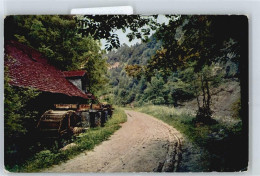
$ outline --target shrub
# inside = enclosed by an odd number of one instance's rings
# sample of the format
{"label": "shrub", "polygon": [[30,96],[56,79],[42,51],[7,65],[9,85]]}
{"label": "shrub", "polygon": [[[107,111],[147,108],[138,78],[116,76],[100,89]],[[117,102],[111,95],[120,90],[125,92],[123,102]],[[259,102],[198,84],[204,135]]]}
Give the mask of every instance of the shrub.
{"label": "shrub", "polygon": [[239,98],[231,105],[231,109],[233,113],[232,112],[232,117],[235,118],[241,118],[241,99]]}

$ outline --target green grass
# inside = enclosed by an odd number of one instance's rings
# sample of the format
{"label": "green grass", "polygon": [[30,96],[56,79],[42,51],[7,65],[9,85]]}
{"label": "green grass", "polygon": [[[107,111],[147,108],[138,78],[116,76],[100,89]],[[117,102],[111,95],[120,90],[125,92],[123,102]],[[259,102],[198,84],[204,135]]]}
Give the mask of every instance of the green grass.
{"label": "green grass", "polygon": [[121,127],[120,124],[127,121],[127,117],[124,111],[120,108],[116,108],[112,117],[112,118],[107,121],[104,127],[93,128],[79,135],[73,142],[76,143],[76,146],[64,151],[59,150],[55,145],[52,149],[47,149],[35,154],[31,159],[27,160],[23,166],[18,166],[11,168],[6,169],[12,172],[37,172],[43,169],[59,163],[63,162],[72,158],[84,151],[93,149],[96,145],[100,144],[102,141],[106,140],[117,130]]}
{"label": "green grass", "polygon": [[202,143],[203,141],[197,139],[204,139],[208,129],[207,125],[198,129],[193,125],[192,120],[194,117],[194,115],[188,113],[182,112],[179,111],[172,107],[149,105],[151,106],[146,106],[135,109],[137,110],[146,113],[155,117],[174,127],[175,128],[187,137],[192,141],[198,143]]}
{"label": "green grass", "polygon": [[227,125],[221,122],[213,125],[205,125],[201,123],[194,123],[193,120],[196,116],[185,111],[173,108],[173,107],[149,105],[149,106],[140,107],[135,109],[136,110],[153,116],[161,120],[177,129],[180,132],[190,141],[194,144],[200,147],[205,151],[201,157],[209,163],[209,168],[207,168],[207,171],[237,171],[245,169],[247,166],[247,150],[248,152],[247,143],[247,138],[241,134],[241,122],[234,124],[233,126]]}

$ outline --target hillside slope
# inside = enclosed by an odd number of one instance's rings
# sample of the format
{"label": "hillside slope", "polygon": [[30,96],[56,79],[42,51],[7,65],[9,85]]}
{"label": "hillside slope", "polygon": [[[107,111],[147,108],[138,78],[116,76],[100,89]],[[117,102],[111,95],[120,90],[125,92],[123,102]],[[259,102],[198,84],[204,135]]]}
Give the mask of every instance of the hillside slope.
{"label": "hillside slope", "polygon": [[[166,78],[158,73],[149,80],[144,77],[138,79],[127,76],[125,69],[126,65],[136,64],[142,66],[146,66],[149,60],[156,52],[160,47],[162,43],[157,42],[155,38],[151,38],[150,42],[138,44],[130,47],[125,44],[116,51],[112,51],[105,55],[108,59],[109,67],[109,76],[111,90],[110,93],[110,100],[119,105],[140,106],[148,104],[155,104],[159,105],[161,104],[173,106],[181,109],[185,109],[193,113],[198,109],[196,98],[191,96],[186,92],[181,91],[177,82],[179,73],[174,73]],[[240,101],[240,88],[239,81],[237,77],[238,73],[238,64],[230,60],[224,63],[220,61],[215,63],[215,67],[221,68],[223,76],[222,80],[217,87],[211,88],[210,92],[212,97],[211,102],[211,106],[214,116],[232,116],[234,112],[233,108],[236,102]],[[176,92],[181,95],[176,96]],[[202,101],[202,97],[198,98]]]}
{"label": "hillside slope", "polygon": [[[236,80],[231,80],[231,79],[223,83],[218,87],[211,90],[209,91],[212,91],[212,102],[211,106],[214,113],[212,114],[215,116],[231,116],[235,113],[234,112],[233,108],[235,104],[240,98],[240,89],[239,82]],[[192,99],[194,100],[183,102],[182,101],[182,105],[183,106],[179,107],[187,110],[193,113],[197,110],[197,103],[196,99]]]}

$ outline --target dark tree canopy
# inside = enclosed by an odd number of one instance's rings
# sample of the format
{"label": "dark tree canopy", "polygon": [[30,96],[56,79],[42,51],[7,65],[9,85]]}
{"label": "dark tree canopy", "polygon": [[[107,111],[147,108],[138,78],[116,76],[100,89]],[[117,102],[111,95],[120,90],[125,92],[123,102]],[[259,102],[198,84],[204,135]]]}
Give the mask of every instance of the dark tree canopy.
{"label": "dark tree canopy", "polygon": [[[156,34],[157,38],[162,41],[162,47],[149,61],[146,71],[146,75],[150,77],[160,70],[166,77],[172,73],[178,71],[183,71],[190,68],[193,68],[193,80],[199,80],[199,84],[195,86],[200,90],[197,95],[199,113],[201,117],[206,116],[210,117],[212,113],[210,106],[211,102],[210,86],[214,85],[220,74],[215,71],[214,64],[222,62],[226,62],[230,60],[238,63],[238,75],[240,78],[240,84],[243,91],[241,92],[247,92],[246,81],[241,81],[242,79],[247,80],[247,73],[244,71],[247,70],[248,50],[248,22],[246,16],[230,15],[232,16],[201,15],[193,16],[186,15],[182,16],[168,16],[169,20],[169,24],[162,24]],[[201,107],[198,97],[203,94],[203,102]],[[247,106],[244,104],[245,112]],[[243,115],[245,118],[246,114]],[[247,102],[246,100],[242,102]]]}
{"label": "dark tree canopy", "polygon": [[[162,25],[156,34],[157,38],[163,41],[163,48],[150,62],[150,69],[161,69],[175,71],[178,67],[182,67],[189,62],[197,61],[196,67],[199,71],[204,64],[209,65],[221,57],[227,55],[227,53],[233,52],[237,54],[237,57],[233,57],[237,62],[241,62],[241,53],[242,54],[247,52],[247,44],[248,36],[247,32],[248,28],[247,16],[230,15],[232,16],[213,16],[198,16],[194,16],[182,16],[171,18],[168,25]],[[165,59],[160,59],[161,56]],[[224,59],[228,59],[226,56]],[[242,58],[245,60],[248,58]]]}
{"label": "dark tree canopy", "polygon": [[145,42],[148,38],[149,33],[150,35],[150,29],[155,30],[158,24],[155,20],[158,16],[153,16],[129,15],[93,15],[95,16],[89,15],[83,16],[77,16],[76,18],[78,25],[78,33],[82,34],[82,36],[86,36],[91,35],[95,39],[106,39],[107,43],[105,47],[109,50],[120,47],[120,42],[117,34],[112,33],[121,28],[123,32],[126,32],[126,29],[130,29],[131,32],[127,34],[127,36],[131,42],[135,38],[144,40]]}

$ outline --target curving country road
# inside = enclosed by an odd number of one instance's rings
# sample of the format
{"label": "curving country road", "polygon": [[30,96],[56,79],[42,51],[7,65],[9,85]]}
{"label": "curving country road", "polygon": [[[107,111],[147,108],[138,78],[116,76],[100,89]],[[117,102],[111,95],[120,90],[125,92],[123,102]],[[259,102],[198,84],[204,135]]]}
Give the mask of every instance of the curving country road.
{"label": "curving country road", "polygon": [[43,172],[145,172],[176,171],[180,160],[182,136],[177,130],[161,121],[156,119],[153,117],[143,113],[127,110],[126,109],[127,118],[127,122],[123,123],[121,128],[112,135],[109,140],[103,142],[99,145],[95,147],[93,151],[86,151],[72,159],[66,162],[46,170]]}

